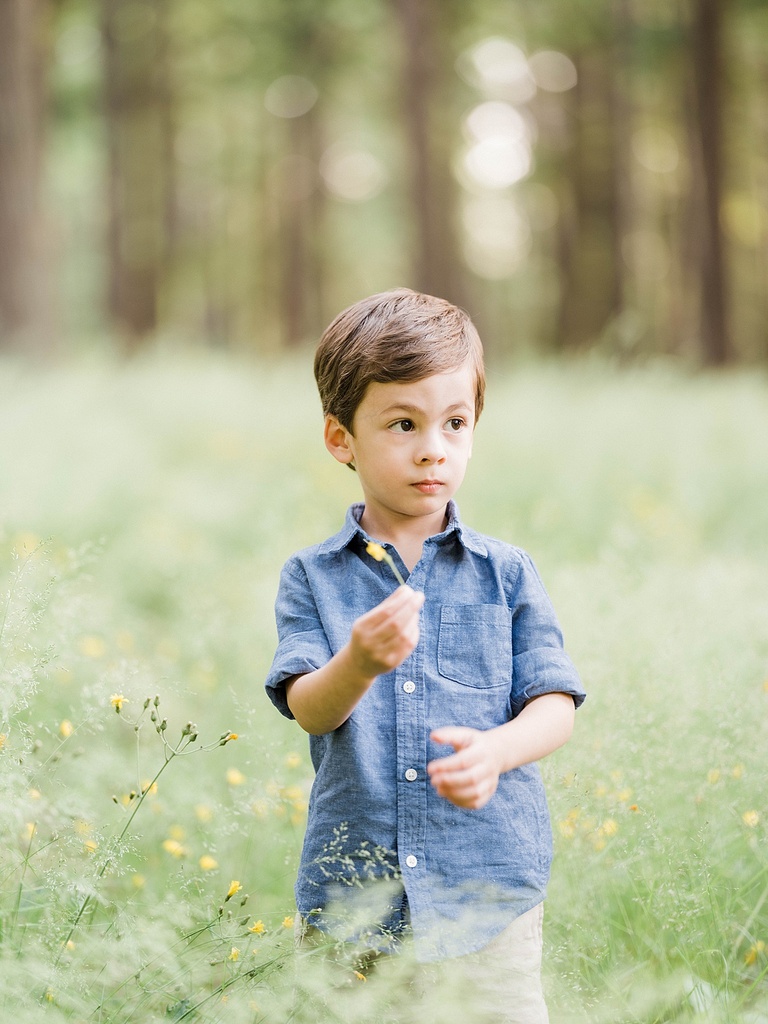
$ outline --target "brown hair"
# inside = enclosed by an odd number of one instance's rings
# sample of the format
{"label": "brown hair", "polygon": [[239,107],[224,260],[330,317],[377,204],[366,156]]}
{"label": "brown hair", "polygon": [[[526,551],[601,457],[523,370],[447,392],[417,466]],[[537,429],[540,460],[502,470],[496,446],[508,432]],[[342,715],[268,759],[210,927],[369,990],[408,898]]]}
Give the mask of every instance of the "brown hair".
{"label": "brown hair", "polygon": [[351,431],[354,416],[370,383],[415,382],[434,374],[450,372],[470,360],[475,370],[475,421],[479,418],[483,406],[485,385],[482,345],[478,333],[467,313],[445,300],[403,288],[373,295],[358,302],[341,312],[326,329],[316,350],[314,370],[324,414],[335,416],[344,427]]}

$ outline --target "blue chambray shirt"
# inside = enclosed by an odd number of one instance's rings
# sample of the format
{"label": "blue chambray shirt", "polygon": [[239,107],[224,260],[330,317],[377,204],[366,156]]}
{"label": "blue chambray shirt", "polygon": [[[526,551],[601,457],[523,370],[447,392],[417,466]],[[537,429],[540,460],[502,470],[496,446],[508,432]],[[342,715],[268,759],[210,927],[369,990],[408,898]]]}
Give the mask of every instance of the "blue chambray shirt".
{"label": "blue chambray shirt", "polygon": [[[298,911],[316,925],[346,937],[366,935],[367,945],[390,947],[410,922],[418,959],[429,960],[465,954],[481,948],[517,917],[544,899],[552,852],[549,816],[539,768],[533,763],[504,774],[490,803],[478,810],[459,808],[436,794],[428,780],[426,763],[453,751],[430,740],[431,730],[452,724],[487,730],[513,719],[530,699],[553,690],[571,694],[577,707],[585,697],[576,669],[565,652],[554,611],[530,557],[520,549],[472,531],[460,523],[454,502],[448,504],[448,528],[424,542],[422,557],[410,575],[393,547],[385,544],[411,588],[425,592],[418,647],[395,671],[379,676],[343,725],[328,734],[308,737],[316,775],[310,796],[307,827],[295,891]],[[325,542],[294,554],[283,567],[276,604],[279,643],[265,688],[282,714],[292,719],[285,697],[285,680],[321,667],[348,642],[353,621],[388,596],[397,584],[388,565],[375,561],[364,549],[371,539],[359,525],[363,504],[350,507],[342,531]]]}

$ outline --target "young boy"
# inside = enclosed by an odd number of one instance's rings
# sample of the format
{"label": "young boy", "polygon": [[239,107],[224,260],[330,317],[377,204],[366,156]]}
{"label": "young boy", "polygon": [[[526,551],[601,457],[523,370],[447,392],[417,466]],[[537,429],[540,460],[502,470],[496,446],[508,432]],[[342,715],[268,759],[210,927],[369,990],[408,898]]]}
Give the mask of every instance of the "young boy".
{"label": "young boy", "polygon": [[[466,471],[485,387],[481,341],[467,314],[445,301],[403,289],[372,296],[343,311],[324,333],[316,353],[315,374],[325,415],[324,442],[335,459],[357,471],[365,502],[351,507],[339,534],[292,557],[283,568],[276,605],[279,644],[265,687],[278,709],[308,732],[315,776],[296,891],[302,934],[317,929],[375,950],[392,952],[410,934],[419,961],[455,959],[493,1020],[537,1024],[548,1021],[540,983],[542,905],[551,861],[551,832],[542,782],[535,762],[568,741],[584,691],[563,646],[555,615],[531,559],[521,550],[466,528],[452,500]],[[394,567],[408,583],[397,586]]]}

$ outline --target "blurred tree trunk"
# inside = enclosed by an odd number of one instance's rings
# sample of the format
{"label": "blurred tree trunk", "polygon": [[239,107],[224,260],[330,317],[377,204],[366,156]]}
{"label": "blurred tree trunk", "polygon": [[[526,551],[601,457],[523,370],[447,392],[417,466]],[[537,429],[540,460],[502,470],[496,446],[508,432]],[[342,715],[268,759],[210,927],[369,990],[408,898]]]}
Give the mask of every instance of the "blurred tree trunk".
{"label": "blurred tree trunk", "polygon": [[48,348],[51,342],[50,286],[41,198],[45,112],[46,68],[48,55],[47,38],[49,7],[47,0],[0,0],[0,348]]}
{"label": "blurred tree trunk", "polygon": [[445,109],[448,83],[445,72],[453,70],[453,59],[444,54],[444,34],[440,32],[440,20],[445,14],[439,0],[391,0],[400,27],[404,48],[404,64],[402,76],[401,106],[407,147],[408,175],[408,205],[414,230],[412,275],[414,288],[464,306],[463,272],[458,258],[454,218],[456,207],[455,195],[456,191],[451,172],[451,137],[438,118],[438,109]]}
{"label": "blurred tree trunk", "polygon": [[723,130],[722,117],[724,78],[723,69],[723,0],[693,0],[691,35],[691,47],[695,101],[692,112],[693,120],[691,164],[693,184],[692,202],[696,235],[694,249],[697,259],[695,268],[698,279],[698,333],[703,361],[708,365],[721,365],[728,361],[731,351],[728,315],[728,290],[725,263],[725,244],[720,217],[723,189]]}
{"label": "blurred tree trunk", "polygon": [[108,305],[110,317],[127,351],[136,350],[158,328],[160,299],[173,225],[171,121],[171,106],[163,0],[101,0],[105,63],[105,108],[108,144],[108,250],[109,260]]}
{"label": "blurred tree trunk", "polygon": [[617,47],[615,41],[605,46],[584,48],[574,56],[578,74],[577,84],[570,94],[572,98],[573,146],[566,154],[567,165],[564,169],[564,199],[560,224],[559,255],[561,290],[559,317],[559,339],[562,346],[568,348],[583,347],[597,340],[622,309],[624,287],[621,242],[623,222],[619,150],[627,131],[618,120],[625,116],[624,101],[619,95]]}

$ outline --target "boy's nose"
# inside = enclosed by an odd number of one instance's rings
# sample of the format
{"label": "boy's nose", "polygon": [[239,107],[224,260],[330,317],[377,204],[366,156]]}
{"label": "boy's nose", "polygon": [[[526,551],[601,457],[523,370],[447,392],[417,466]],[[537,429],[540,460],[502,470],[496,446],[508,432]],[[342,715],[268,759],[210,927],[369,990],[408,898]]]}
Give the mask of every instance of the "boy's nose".
{"label": "boy's nose", "polygon": [[417,460],[421,464],[439,463],[445,461],[445,449],[438,438],[429,438],[421,450]]}

